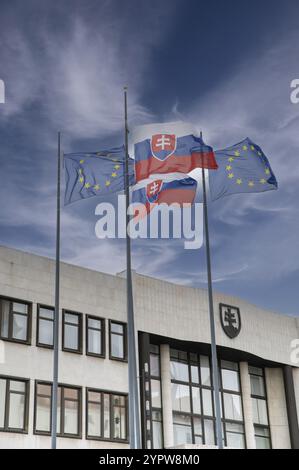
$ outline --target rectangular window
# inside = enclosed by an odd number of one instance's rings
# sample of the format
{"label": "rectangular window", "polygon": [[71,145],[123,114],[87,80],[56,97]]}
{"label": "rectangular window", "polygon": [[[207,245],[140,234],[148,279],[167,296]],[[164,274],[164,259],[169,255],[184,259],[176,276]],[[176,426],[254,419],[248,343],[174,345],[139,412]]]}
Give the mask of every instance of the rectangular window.
{"label": "rectangular window", "polygon": [[256,448],[261,449],[265,448],[267,449],[271,448],[271,444],[270,429],[269,425],[267,405],[266,386],[265,382],[264,371],[262,368],[251,366],[249,366],[250,381],[251,387],[251,393],[253,412],[253,418],[255,434]]}
{"label": "rectangular window", "polygon": [[54,308],[42,306],[38,305],[37,316],[37,338],[36,342],[37,346],[45,347],[49,348],[53,348],[53,344],[54,322]]}
{"label": "rectangular window", "polygon": [[63,329],[62,333],[63,337],[62,349],[65,351],[82,353],[82,314],[80,313],[71,312],[67,311],[63,311]]}
{"label": "rectangular window", "polygon": [[105,357],[105,320],[94,316],[86,315],[86,354],[89,355],[101,357]]}
{"label": "rectangular window", "polygon": [[127,399],[126,395],[111,393],[93,389],[88,389],[86,402],[87,410],[87,437],[91,439],[100,439],[120,441],[127,441]]}
{"label": "rectangular window", "polygon": [[174,445],[188,444],[192,444],[193,440],[192,437],[192,433],[191,416],[185,415],[183,414],[173,413],[173,421],[174,441]]}
{"label": "rectangular window", "polygon": [[110,337],[110,359],[127,360],[127,352],[126,329],[126,324],[124,323],[113,321],[109,321]]}
{"label": "rectangular window", "polygon": [[[58,385],[58,392],[57,415],[57,434],[62,437],[79,437],[81,433],[81,389],[77,387],[61,385]],[[36,384],[35,397],[35,421],[34,432],[37,434],[44,434],[49,435],[51,432],[51,412],[52,390],[52,384],[48,383],[38,382]]]}
{"label": "rectangular window", "polygon": [[22,343],[30,344],[31,320],[31,304],[12,300],[3,298],[0,298],[0,338],[6,340]]}
{"label": "rectangular window", "polygon": [[9,431],[25,433],[27,432],[28,402],[29,396],[29,380],[24,380],[16,378],[8,378],[0,376],[0,431]]}

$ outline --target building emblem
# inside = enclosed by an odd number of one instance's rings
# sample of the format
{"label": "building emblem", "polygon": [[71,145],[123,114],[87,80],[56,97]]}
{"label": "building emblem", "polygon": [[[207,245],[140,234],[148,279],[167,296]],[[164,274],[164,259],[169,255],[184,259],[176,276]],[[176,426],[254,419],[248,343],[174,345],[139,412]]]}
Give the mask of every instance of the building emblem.
{"label": "building emblem", "polygon": [[220,303],[219,305],[220,309],[220,318],[222,327],[227,336],[232,339],[238,336],[240,332],[241,328],[241,318],[239,309],[240,308]]}

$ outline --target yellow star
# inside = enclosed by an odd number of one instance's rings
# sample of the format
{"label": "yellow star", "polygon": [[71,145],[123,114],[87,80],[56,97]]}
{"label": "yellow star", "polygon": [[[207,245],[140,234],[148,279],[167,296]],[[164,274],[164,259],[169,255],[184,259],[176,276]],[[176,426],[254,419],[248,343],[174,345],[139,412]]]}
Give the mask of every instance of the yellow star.
{"label": "yellow star", "polygon": [[117,177],[117,173],[113,172],[111,175],[111,177],[115,177],[113,178]]}
{"label": "yellow star", "polygon": [[240,156],[240,152],[238,150],[234,152],[235,156]]}
{"label": "yellow star", "polygon": [[250,146],[251,150],[253,150],[254,152],[255,148],[253,145],[252,145]]}
{"label": "yellow star", "polygon": [[236,181],[237,184],[240,185],[242,184],[242,179],[240,178],[239,177]]}
{"label": "yellow star", "polygon": [[94,187],[94,191],[95,189],[96,191],[100,189],[100,185],[98,184],[97,183]]}
{"label": "yellow star", "polygon": [[245,145],[243,147],[244,152],[245,151],[249,148]]}
{"label": "yellow star", "polygon": [[228,160],[229,162],[233,162],[234,160],[234,158],[233,157],[229,157]]}
{"label": "yellow star", "polygon": [[84,182],[84,178],[81,176],[79,179],[79,180],[82,184]]}
{"label": "yellow star", "polygon": [[84,159],[82,159],[82,161],[81,159],[79,163],[82,164],[84,163]]}
{"label": "yellow star", "polygon": [[114,169],[117,170],[120,168],[120,165],[114,165]]}
{"label": "yellow star", "polygon": [[228,176],[228,178],[232,179],[234,176],[234,174],[233,173],[229,173]]}
{"label": "yellow star", "polygon": [[248,185],[249,187],[253,187],[254,186],[254,182],[253,181],[249,181]]}
{"label": "yellow star", "polygon": [[111,184],[111,183],[108,179],[105,184],[107,187]]}
{"label": "yellow star", "polygon": [[269,168],[266,168],[265,170],[265,174],[269,175],[270,173],[270,172]]}
{"label": "yellow star", "polygon": [[85,186],[85,188],[88,188],[86,189],[90,188],[91,184],[90,183],[86,183]]}
{"label": "yellow star", "polygon": [[229,171],[233,168],[232,167],[231,165],[227,165],[226,168],[227,171]]}
{"label": "yellow star", "polygon": [[267,182],[265,178],[261,178],[263,179],[260,179],[260,183],[263,184],[265,184]]}

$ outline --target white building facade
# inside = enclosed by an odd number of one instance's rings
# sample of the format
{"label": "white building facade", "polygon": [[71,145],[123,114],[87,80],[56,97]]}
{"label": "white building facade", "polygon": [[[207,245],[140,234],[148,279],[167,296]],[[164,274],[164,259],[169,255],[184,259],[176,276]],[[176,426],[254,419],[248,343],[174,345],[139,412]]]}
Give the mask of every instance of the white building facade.
{"label": "white building facade", "polygon": [[[210,355],[210,335],[207,292],[204,290],[180,286],[134,273],[133,282],[137,348],[138,352],[142,438],[144,448],[197,448],[215,445],[215,418]],[[126,317],[126,285],[124,277],[104,274],[63,263],[61,269],[58,423],[58,448],[128,448],[128,399]],[[299,363],[294,362],[294,345],[299,337],[299,318],[271,313],[236,298],[215,293],[214,300],[218,360],[219,360],[224,445],[233,448],[299,448]],[[49,448],[51,444],[51,386],[53,370],[53,336],[55,265],[53,260],[0,246],[0,448]]]}

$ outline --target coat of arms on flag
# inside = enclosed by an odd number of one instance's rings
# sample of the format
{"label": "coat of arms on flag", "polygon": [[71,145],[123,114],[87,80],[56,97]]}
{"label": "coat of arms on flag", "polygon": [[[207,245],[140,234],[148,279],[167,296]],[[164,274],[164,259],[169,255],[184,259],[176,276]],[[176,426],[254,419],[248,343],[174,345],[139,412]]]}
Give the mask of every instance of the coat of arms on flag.
{"label": "coat of arms on flag", "polygon": [[161,161],[165,160],[169,157],[174,153],[176,149],[177,143],[176,135],[172,134],[156,134],[151,137],[151,147],[152,155],[156,158]]}
{"label": "coat of arms on flag", "polygon": [[163,185],[163,181],[161,180],[156,180],[147,185],[146,190],[146,198],[149,203],[153,203],[157,202],[159,195]]}

